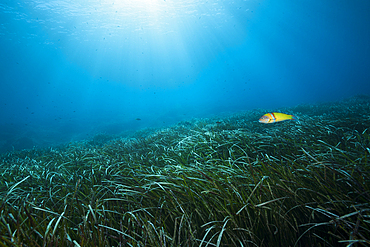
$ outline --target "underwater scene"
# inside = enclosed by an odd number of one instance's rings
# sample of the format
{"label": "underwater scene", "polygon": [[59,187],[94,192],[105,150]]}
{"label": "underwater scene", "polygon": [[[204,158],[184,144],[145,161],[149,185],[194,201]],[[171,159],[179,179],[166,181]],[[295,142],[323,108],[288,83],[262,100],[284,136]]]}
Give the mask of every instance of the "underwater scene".
{"label": "underwater scene", "polygon": [[43,247],[60,246],[80,247],[89,246],[200,246],[280,246],[285,247],[370,246],[370,0],[340,1],[304,0],[298,1],[236,0],[7,0],[0,4],[0,247],[17,246]]}

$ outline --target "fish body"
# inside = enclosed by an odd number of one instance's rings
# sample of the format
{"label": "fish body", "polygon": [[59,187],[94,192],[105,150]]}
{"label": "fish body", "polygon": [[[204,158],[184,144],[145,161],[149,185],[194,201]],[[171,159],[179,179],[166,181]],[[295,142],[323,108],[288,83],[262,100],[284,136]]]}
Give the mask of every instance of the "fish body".
{"label": "fish body", "polygon": [[259,121],[260,123],[264,123],[269,124],[267,123],[272,123],[289,120],[296,120],[296,117],[293,115],[283,114],[285,113],[270,112],[272,113],[267,113],[260,118]]}

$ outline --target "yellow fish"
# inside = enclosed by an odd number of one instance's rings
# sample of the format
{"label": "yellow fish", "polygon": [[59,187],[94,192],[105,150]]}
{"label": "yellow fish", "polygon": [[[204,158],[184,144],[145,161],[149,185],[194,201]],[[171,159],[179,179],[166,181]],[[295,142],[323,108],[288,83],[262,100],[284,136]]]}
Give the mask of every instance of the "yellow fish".
{"label": "yellow fish", "polygon": [[296,118],[294,115],[290,115],[282,113],[273,112],[271,113],[267,113],[260,118],[259,121],[261,123],[273,123],[288,120],[296,120]]}

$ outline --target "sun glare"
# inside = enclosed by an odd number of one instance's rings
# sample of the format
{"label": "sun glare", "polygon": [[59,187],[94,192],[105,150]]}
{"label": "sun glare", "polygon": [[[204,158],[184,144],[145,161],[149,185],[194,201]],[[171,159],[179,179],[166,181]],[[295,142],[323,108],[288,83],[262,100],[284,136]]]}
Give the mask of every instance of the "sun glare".
{"label": "sun glare", "polygon": [[117,10],[130,9],[134,9],[138,10],[143,9],[141,10],[146,9],[146,10],[159,7],[161,4],[165,4],[167,2],[164,0],[123,0],[119,1],[115,0],[105,0],[106,5],[107,4],[111,4],[113,8],[116,8]]}

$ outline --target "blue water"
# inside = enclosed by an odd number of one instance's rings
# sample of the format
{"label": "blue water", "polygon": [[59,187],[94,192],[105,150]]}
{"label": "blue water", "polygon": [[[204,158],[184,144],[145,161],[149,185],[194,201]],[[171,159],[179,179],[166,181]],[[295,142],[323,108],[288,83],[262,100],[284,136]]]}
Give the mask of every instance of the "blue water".
{"label": "blue water", "polygon": [[98,133],[121,134],[149,127],[160,128],[191,118],[212,116],[226,112],[235,112],[259,108],[268,109],[339,100],[359,94],[370,94],[370,0],[303,0],[299,1],[247,0],[39,0],[12,1],[5,0],[0,3],[0,117],[0,151],[26,148],[50,146],[70,141],[90,138]]}

